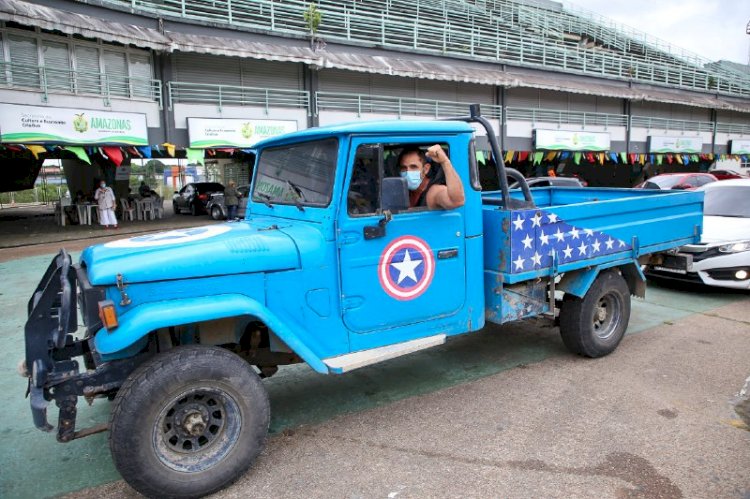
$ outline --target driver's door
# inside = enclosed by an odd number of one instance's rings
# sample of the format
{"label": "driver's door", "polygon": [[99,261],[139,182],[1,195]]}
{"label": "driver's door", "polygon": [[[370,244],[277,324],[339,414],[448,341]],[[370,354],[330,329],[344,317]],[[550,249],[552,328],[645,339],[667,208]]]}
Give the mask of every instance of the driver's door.
{"label": "driver's door", "polygon": [[[466,298],[464,227],[464,209],[442,210],[412,209],[394,214],[385,227],[384,236],[370,239],[365,238],[365,227],[377,226],[384,216],[380,207],[380,181],[383,177],[396,175],[393,159],[399,148],[399,141],[390,141],[387,145],[364,138],[353,142],[350,154],[346,188],[347,196],[346,209],[340,209],[338,239],[341,277],[343,320],[346,327],[355,334],[351,341],[354,350],[363,344],[356,337],[364,334],[412,325],[427,326],[418,328],[423,331],[431,329],[425,322],[436,322],[448,319],[462,309]],[[435,143],[448,143],[445,139],[426,138],[418,142],[426,148]],[[419,140],[405,137],[401,142],[413,145]],[[380,343],[377,339],[369,339],[367,346],[376,346]],[[391,343],[390,339],[383,339],[382,344]]]}

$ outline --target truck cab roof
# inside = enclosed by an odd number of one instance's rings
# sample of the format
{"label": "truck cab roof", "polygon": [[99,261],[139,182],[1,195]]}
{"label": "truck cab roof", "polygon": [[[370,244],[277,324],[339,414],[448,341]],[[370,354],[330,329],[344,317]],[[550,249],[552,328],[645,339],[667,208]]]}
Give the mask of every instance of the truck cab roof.
{"label": "truck cab roof", "polygon": [[259,142],[253,147],[258,149],[290,142],[297,142],[307,140],[311,140],[339,135],[385,134],[396,135],[414,134],[467,133],[473,132],[473,127],[466,122],[456,121],[422,120],[407,121],[401,120],[388,120],[386,121],[359,121],[311,128],[266,139]]}

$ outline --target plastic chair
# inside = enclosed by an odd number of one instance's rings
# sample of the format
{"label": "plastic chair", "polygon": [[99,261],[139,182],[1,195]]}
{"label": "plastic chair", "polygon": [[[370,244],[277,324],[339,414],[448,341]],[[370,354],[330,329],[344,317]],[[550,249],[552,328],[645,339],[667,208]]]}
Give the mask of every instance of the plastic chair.
{"label": "plastic chair", "polygon": [[120,201],[124,220],[129,218],[130,221],[134,221],[135,215],[135,208],[130,206],[127,199],[123,198],[120,198]]}
{"label": "plastic chair", "polygon": [[163,206],[163,199],[157,196],[156,197],[152,196],[152,202],[151,204],[153,212],[152,212],[155,217],[160,219],[163,218],[164,209]]}
{"label": "plastic chair", "polygon": [[141,208],[141,216],[143,220],[152,220],[155,218],[154,213],[153,200],[148,198],[144,198],[141,202],[140,206]]}

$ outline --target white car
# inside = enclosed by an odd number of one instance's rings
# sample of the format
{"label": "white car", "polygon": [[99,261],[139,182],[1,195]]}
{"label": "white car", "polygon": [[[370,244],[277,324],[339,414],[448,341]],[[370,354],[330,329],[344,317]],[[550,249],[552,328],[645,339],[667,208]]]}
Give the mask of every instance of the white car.
{"label": "white car", "polygon": [[646,273],[653,276],[701,283],[712,286],[739,289],[750,289],[750,179],[714,181],[696,190],[705,192],[703,231],[700,243],[683,246],[676,250],[662,254],[663,260],[659,265],[651,265],[646,268]]}

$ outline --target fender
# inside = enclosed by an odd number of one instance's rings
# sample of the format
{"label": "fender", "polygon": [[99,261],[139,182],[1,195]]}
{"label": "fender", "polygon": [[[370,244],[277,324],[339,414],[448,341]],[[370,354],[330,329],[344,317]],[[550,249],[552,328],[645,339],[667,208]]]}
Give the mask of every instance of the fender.
{"label": "fender", "polygon": [[631,294],[642,298],[645,297],[645,287],[646,279],[637,261],[631,261],[625,262],[619,261],[608,264],[565,273],[556,288],[562,291],[581,298],[585,296],[591,286],[601,271],[610,268],[619,268],[628,285]]}
{"label": "fender", "polygon": [[316,371],[324,374],[328,373],[328,369],[319,357],[313,353],[307,345],[301,342],[293,330],[262,304],[248,296],[237,294],[224,294],[201,297],[152,302],[136,307],[121,316],[121,325],[110,332],[103,328],[95,334],[94,345],[104,361],[112,360],[133,354],[128,349],[145,337],[150,331],[171,326],[244,315],[250,315],[256,317],[267,325],[279,338]]}

